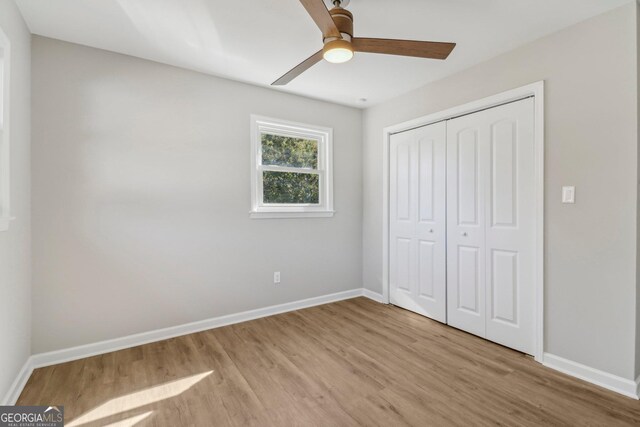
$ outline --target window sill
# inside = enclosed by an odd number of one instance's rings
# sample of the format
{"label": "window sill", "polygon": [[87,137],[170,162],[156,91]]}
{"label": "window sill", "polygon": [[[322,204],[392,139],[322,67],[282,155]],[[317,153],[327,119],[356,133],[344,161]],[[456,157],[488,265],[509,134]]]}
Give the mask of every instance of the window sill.
{"label": "window sill", "polygon": [[0,232],[8,231],[10,221],[14,220],[16,218],[14,217],[0,217]]}
{"label": "window sill", "polygon": [[263,212],[251,211],[249,215],[251,219],[274,219],[297,218],[325,218],[334,216],[335,211],[318,211],[296,212]]}

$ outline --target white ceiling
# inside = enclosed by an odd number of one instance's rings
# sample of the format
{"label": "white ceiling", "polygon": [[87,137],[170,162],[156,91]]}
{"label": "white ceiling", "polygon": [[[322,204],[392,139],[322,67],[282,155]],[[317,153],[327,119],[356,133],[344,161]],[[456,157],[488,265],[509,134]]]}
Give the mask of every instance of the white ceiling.
{"label": "white ceiling", "polygon": [[[16,0],[32,32],[36,34],[148,59],[219,76],[265,86],[322,47],[321,34],[298,0],[102,0]],[[373,105],[459,71],[540,37],[634,0],[352,0],[348,8],[355,14],[355,36],[458,42],[457,47],[447,61],[441,61],[362,53],[346,64],[320,63],[280,90],[359,107]]]}

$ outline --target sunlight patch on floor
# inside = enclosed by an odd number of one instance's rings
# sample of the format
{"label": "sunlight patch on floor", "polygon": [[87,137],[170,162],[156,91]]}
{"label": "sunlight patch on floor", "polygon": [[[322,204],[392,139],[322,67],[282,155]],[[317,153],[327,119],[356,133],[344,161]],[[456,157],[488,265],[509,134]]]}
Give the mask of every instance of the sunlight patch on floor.
{"label": "sunlight patch on floor", "polygon": [[150,416],[154,411],[150,411],[145,413],[138,415],[122,420],[103,426],[105,427],[133,427],[137,424]]}
{"label": "sunlight patch on floor", "polygon": [[[190,376],[177,380],[155,386],[110,400],[77,418],[68,424],[68,427],[75,427],[98,420],[125,412],[173,397],[177,396],[186,391],[206,377],[210,375],[213,371],[208,371],[203,373]],[[122,424],[116,423],[117,426],[128,426],[134,424]],[[145,417],[151,415],[150,411]]]}

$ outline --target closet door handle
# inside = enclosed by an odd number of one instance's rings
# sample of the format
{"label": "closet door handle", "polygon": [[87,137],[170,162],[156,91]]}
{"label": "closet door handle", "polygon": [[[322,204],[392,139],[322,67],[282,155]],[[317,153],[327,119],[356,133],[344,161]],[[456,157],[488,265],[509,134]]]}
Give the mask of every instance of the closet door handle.
{"label": "closet door handle", "polygon": [[467,237],[468,233],[467,235],[467,232],[463,232],[462,235],[463,237]]}

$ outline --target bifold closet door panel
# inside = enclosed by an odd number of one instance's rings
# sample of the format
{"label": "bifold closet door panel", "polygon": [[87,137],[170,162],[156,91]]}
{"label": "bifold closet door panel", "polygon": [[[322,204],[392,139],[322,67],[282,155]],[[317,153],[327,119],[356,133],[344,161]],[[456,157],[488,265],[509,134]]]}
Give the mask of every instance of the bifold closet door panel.
{"label": "bifold closet door panel", "polygon": [[486,111],[485,118],[489,131],[489,174],[486,181],[487,205],[486,247],[487,279],[487,312],[486,337],[493,341],[532,355],[535,349],[535,212],[536,208],[535,179],[534,114],[534,99],[530,98]]}
{"label": "bifold closet door panel", "polygon": [[532,355],[535,346],[534,311],[535,307],[534,270],[535,228],[535,189],[533,117],[534,100],[530,98],[450,120],[447,127],[448,291],[448,324]]}
{"label": "bifold closet door panel", "polygon": [[446,323],[446,124],[442,122],[392,135],[390,141],[390,303]]}
{"label": "bifold closet door panel", "polygon": [[481,116],[471,115],[447,121],[447,278],[448,324],[483,337],[485,336],[485,224],[485,188],[484,183],[486,175],[487,155],[484,124]]}

